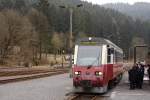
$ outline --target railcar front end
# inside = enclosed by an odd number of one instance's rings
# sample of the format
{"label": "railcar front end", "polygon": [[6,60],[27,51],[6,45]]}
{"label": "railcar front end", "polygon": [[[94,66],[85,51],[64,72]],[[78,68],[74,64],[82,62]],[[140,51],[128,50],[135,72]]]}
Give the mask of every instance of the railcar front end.
{"label": "railcar front end", "polygon": [[[114,54],[115,48],[112,47],[112,46],[105,43],[101,43],[97,44],[97,41],[92,42],[91,40],[87,42],[84,42],[76,44],[75,48],[74,59],[74,64],[72,68],[73,76],[73,84],[75,92],[79,92],[96,93],[103,93],[107,92],[108,88],[111,84],[110,83],[115,80],[113,79],[118,79],[117,77],[121,75],[122,73],[122,66],[118,64],[114,64],[115,52]],[[114,67],[116,65],[115,69]]]}

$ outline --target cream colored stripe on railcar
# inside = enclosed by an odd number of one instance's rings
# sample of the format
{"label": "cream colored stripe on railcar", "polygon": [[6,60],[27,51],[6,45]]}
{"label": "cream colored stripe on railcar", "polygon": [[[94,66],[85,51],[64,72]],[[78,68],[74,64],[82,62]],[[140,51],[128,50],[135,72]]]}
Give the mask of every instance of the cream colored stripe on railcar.
{"label": "cream colored stripe on railcar", "polygon": [[74,58],[74,64],[76,64],[77,60],[77,55],[78,49],[78,45],[75,45]]}
{"label": "cream colored stripe on railcar", "polygon": [[103,45],[102,48],[102,64],[107,64],[107,45]]}

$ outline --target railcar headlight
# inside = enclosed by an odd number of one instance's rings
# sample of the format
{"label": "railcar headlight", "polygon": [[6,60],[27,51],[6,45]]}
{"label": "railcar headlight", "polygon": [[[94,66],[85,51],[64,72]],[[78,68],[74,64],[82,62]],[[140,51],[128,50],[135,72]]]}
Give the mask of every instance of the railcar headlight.
{"label": "railcar headlight", "polygon": [[95,75],[98,76],[102,76],[104,74],[101,72],[95,72]]}
{"label": "railcar headlight", "polygon": [[82,73],[79,71],[74,72],[75,75],[80,75]]}
{"label": "railcar headlight", "polygon": [[75,75],[78,75],[78,72],[75,72]]}

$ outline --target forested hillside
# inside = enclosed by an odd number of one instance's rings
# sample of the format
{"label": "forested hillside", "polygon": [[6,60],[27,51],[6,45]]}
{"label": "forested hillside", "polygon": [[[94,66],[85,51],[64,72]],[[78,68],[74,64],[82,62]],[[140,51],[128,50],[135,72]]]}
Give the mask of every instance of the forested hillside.
{"label": "forested hillside", "polygon": [[144,20],[150,20],[150,3],[139,2],[134,4],[133,5],[121,3],[111,4],[107,4],[103,5],[104,7],[113,9],[125,14],[132,16],[134,18],[138,18]]}
{"label": "forested hillside", "polygon": [[[5,58],[10,50],[10,46],[18,46],[23,48],[27,47],[31,49],[24,51],[25,53],[19,55],[24,55],[24,60],[29,53],[34,56],[29,59],[35,60],[38,52],[40,54],[39,59],[41,59],[42,53],[60,53],[64,49],[66,54],[68,51],[67,46],[68,48],[69,25],[69,10],[58,7],[61,6],[67,6],[74,7],[73,19],[73,36],[74,40],[80,37],[90,36],[95,37],[103,37],[109,39],[124,49],[125,53],[127,54],[128,49],[132,44],[132,42],[136,36],[144,39],[148,43],[150,42],[149,37],[150,39],[150,22],[144,22],[140,20],[134,20],[130,17],[114,10],[104,8],[98,5],[93,5],[89,3],[85,2],[81,2],[80,0],[0,0],[0,18],[0,22],[3,22],[4,25],[0,24],[0,36],[1,34],[0,40],[1,58]],[[83,4],[83,8],[76,8],[75,6],[78,4]],[[23,39],[19,37],[25,36],[30,36],[30,38]],[[28,31],[23,34],[23,28],[27,28]],[[12,19],[18,16],[19,20]],[[4,32],[8,34],[5,37]],[[5,45],[4,43],[7,39],[7,43]],[[13,22],[18,22],[14,25]],[[33,53],[30,53],[31,50],[33,50]],[[25,43],[27,45],[21,45]],[[6,27],[3,26],[6,25]]]}

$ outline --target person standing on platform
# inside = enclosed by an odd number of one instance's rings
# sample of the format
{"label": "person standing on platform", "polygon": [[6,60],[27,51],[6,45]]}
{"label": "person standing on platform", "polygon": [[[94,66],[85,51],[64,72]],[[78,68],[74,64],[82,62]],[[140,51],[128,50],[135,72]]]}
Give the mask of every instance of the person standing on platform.
{"label": "person standing on platform", "polygon": [[148,68],[147,71],[149,79],[149,86],[150,84],[150,64],[148,64]]}
{"label": "person standing on platform", "polygon": [[136,85],[137,73],[137,69],[135,64],[132,68],[133,69],[131,69],[128,71],[129,75],[130,88],[131,90],[135,89]]}
{"label": "person standing on platform", "polygon": [[144,74],[145,68],[144,70],[144,65],[142,65],[139,61],[138,64],[138,70],[137,68],[138,72],[137,78],[137,82],[136,85],[137,83],[137,88],[142,89],[143,83]]}

